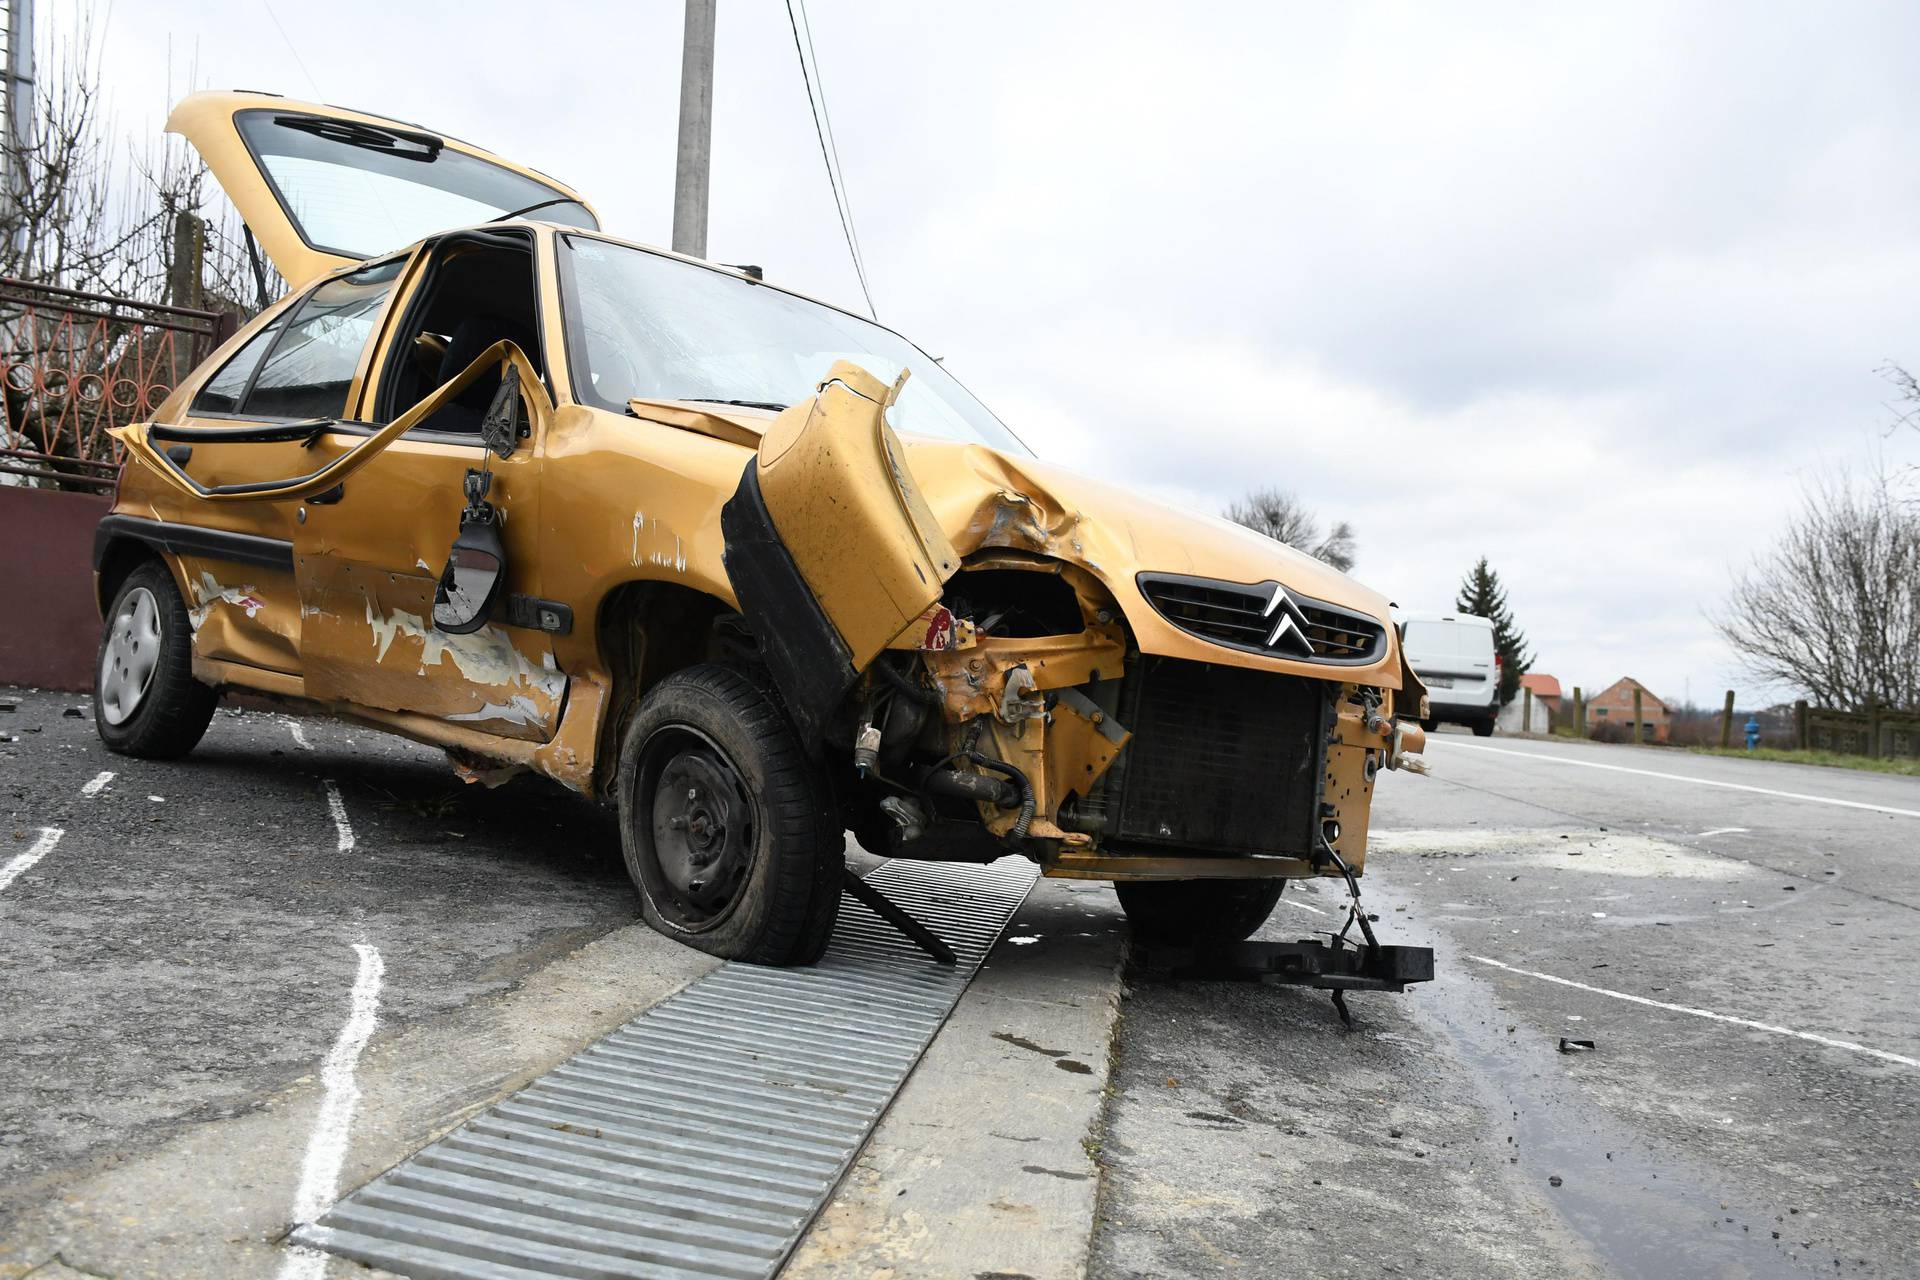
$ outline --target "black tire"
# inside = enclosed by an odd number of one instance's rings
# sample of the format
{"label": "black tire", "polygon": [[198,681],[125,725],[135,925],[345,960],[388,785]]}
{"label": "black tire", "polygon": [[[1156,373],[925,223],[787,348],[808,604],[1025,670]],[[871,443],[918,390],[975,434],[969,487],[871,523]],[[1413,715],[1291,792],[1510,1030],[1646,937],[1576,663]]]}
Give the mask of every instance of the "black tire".
{"label": "black tire", "polygon": [[1430,734],[1437,732],[1439,725],[1439,721],[1435,718],[1429,718],[1420,722],[1424,732]]}
{"label": "black tire", "polygon": [[187,608],[166,566],[158,561],[146,561],[129,573],[116,591],[104,625],[95,666],[94,708],[97,734],[110,752],[139,758],[172,759],[187,754],[203,737],[218,702],[218,692],[194,679],[191,669],[192,630]]}
{"label": "black tire", "polygon": [[1286,882],[1281,878],[1251,880],[1195,880],[1118,882],[1115,889],[1135,936],[1144,940],[1173,943],[1242,941],[1259,929],[1279,902]]}
{"label": "black tire", "polygon": [[616,783],[623,856],[650,926],[668,937],[723,958],[767,965],[809,964],[823,953],[837,917],[844,863],[844,837],[821,773],[804,753],[789,720],[771,695],[745,673],[707,663],[662,679],[643,700],[624,736]]}
{"label": "black tire", "polygon": [[1472,733],[1478,737],[1489,737],[1493,735],[1496,721],[1492,716],[1481,720],[1474,721],[1471,726]]}

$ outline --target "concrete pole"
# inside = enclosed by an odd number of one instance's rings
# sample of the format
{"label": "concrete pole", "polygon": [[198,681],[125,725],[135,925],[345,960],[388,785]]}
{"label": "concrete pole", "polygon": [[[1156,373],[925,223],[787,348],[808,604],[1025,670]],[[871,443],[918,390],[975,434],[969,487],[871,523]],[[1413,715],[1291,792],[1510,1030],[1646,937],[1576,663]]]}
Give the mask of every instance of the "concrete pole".
{"label": "concrete pole", "polygon": [[1720,749],[1725,750],[1730,748],[1732,722],[1735,714],[1735,691],[1729,689],[1725,694],[1720,732]]}
{"label": "concrete pole", "polygon": [[1576,685],[1573,689],[1573,736],[1584,739],[1587,735],[1586,720],[1586,713],[1582,688]]}
{"label": "concrete pole", "polygon": [[[4,97],[6,159],[4,179],[6,189],[0,195],[9,209],[18,208],[28,179],[23,158],[33,143],[34,127],[34,0],[10,0],[7,7],[6,54]],[[27,227],[20,228],[20,248],[24,249],[27,241]]]}
{"label": "concrete pole", "polygon": [[1642,732],[1643,698],[1641,689],[1637,685],[1633,691],[1632,699],[1634,724],[1633,725],[1632,742],[1637,745],[1642,742]]}
{"label": "concrete pole", "polygon": [[683,39],[683,57],[672,240],[673,251],[700,259],[706,256],[711,137],[715,19],[716,0],[687,0]]}
{"label": "concrete pole", "polygon": [[1531,735],[1533,694],[1530,687],[1523,687],[1522,735]]}

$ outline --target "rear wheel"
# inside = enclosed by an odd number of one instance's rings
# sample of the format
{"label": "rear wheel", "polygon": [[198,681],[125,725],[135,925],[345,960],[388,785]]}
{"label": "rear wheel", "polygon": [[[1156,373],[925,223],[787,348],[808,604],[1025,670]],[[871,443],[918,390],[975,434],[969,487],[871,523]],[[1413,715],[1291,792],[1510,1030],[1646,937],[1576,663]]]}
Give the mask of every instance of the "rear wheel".
{"label": "rear wheel", "polygon": [[98,652],[94,704],[97,733],[106,747],[117,754],[167,760],[187,754],[203,736],[218,702],[216,691],[194,679],[191,670],[192,631],[187,609],[168,569],[156,560],[137,566],[121,583],[109,609]]}
{"label": "rear wheel", "polygon": [[1236,942],[1246,939],[1263,924],[1280,899],[1286,882],[1281,878],[1253,880],[1215,880],[1139,881],[1116,883],[1116,891],[1134,934],[1144,940],[1177,943],[1200,942]]}
{"label": "rear wheel", "polygon": [[617,785],[623,854],[650,926],[669,937],[723,958],[773,965],[812,963],[823,952],[837,915],[845,847],[824,780],[802,750],[787,717],[760,686],[739,671],[709,663],[668,676],[646,695],[624,738]]}
{"label": "rear wheel", "polygon": [[1490,716],[1483,719],[1474,721],[1471,726],[1472,733],[1478,737],[1487,737],[1493,735],[1495,728],[1495,718]]}

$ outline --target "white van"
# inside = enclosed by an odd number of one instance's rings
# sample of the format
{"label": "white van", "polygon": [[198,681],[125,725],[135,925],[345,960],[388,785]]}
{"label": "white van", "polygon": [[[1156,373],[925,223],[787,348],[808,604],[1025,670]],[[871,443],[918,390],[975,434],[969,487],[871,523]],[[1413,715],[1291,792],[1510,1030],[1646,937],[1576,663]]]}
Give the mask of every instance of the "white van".
{"label": "white van", "polygon": [[1501,663],[1494,646],[1492,621],[1467,614],[1410,612],[1402,615],[1400,629],[1405,659],[1429,689],[1431,717],[1424,724],[1430,730],[1442,722],[1469,725],[1476,736],[1491,736],[1498,711]]}

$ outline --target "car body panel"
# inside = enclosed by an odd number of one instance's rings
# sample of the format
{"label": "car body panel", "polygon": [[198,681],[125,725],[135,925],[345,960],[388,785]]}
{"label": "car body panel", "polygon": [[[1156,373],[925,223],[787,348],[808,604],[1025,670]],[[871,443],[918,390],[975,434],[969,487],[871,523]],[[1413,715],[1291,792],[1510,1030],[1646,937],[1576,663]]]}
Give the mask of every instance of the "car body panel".
{"label": "car body panel", "polygon": [[934,518],[905,464],[903,446],[886,422],[886,411],[902,384],[889,387],[858,366],[841,360],[830,367],[815,397],[779,413],[758,443],[756,459],[760,489],[774,525],[812,595],[845,642],[853,668],[862,670],[902,631],[939,599],[943,585],[959,568],[959,555]]}

